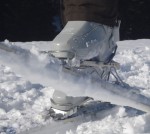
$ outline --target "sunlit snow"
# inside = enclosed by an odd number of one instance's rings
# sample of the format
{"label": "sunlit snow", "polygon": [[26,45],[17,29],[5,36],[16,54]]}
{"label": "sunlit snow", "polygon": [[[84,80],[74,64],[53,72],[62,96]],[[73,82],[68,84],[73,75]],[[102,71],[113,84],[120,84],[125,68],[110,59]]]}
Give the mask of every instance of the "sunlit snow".
{"label": "sunlit snow", "polygon": [[[106,89],[101,89],[101,87],[95,86],[90,86],[89,80],[85,80],[81,78],[77,79],[71,78],[73,76],[67,75],[64,80],[64,75],[61,71],[61,67],[59,66],[58,61],[54,63],[52,58],[50,59],[44,54],[39,54],[37,50],[47,49],[51,42],[18,42],[12,43],[6,40],[4,43],[17,50],[16,54],[0,50],[0,134],[13,134],[20,133],[31,128],[35,128],[38,126],[53,126],[46,130],[45,128],[45,134],[48,132],[52,134],[98,134],[127,134],[150,133],[150,115],[145,113],[139,112],[133,109],[120,106],[117,107],[104,114],[98,115],[96,120],[92,121],[87,121],[74,124],[69,124],[63,127],[59,126],[59,124],[55,123],[50,119],[45,120],[43,117],[43,112],[51,106],[50,102],[50,98],[52,94],[55,89],[61,90],[71,95],[90,95],[96,99],[100,99],[105,99],[109,101],[111,98],[107,93]],[[146,40],[142,39],[144,40],[124,41],[118,42],[118,50],[114,59],[121,64],[121,68],[118,72],[123,81],[127,83],[134,88],[139,91],[143,95],[150,98],[150,40]],[[14,43],[15,47],[12,47]]]}

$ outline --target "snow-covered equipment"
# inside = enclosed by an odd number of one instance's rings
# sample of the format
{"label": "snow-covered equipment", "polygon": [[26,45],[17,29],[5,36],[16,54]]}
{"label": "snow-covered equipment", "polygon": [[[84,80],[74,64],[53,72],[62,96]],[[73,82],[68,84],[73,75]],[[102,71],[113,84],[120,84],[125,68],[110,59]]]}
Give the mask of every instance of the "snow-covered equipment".
{"label": "snow-covered equipment", "polygon": [[112,60],[113,57],[116,51],[117,46],[115,42],[116,42],[113,35],[117,33],[116,30],[118,27],[114,28],[108,27],[108,26],[97,23],[85,21],[69,21],[60,33],[54,39],[50,50],[53,55],[58,58],[66,58],[71,59],[75,58],[78,60],[85,60],[95,58],[99,61],[106,63],[107,63]]}
{"label": "snow-covered equipment", "polygon": [[[119,38],[119,33],[118,35],[119,30],[119,26],[117,27],[112,28],[108,26],[92,22],[82,21],[69,21],[64,28],[56,37],[53,41],[50,51],[42,51],[42,53],[48,53],[52,56],[61,60],[64,70],[70,73],[92,75],[93,78],[99,78],[100,80],[109,81],[111,76],[116,79],[116,83],[120,83],[123,87],[125,85],[118,75],[116,70],[120,68],[120,67],[119,63],[115,62],[112,60],[115,55],[117,47],[116,43],[115,43]],[[55,91],[53,97],[52,99],[51,97],[51,102],[52,106],[50,110],[50,115],[55,119],[63,119],[68,117],[72,115],[77,112],[77,108],[90,99],[92,98],[87,97],[70,97],[65,94],[64,93],[59,91]]]}
{"label": "snow-covered equipment", "polygon": [[[93,132],[100,133],[104,129],[99,129],[99,125],[106,126],[111,129],[110,132],[121,132],[127,132],[128,128],[137,122],[134,127],[131,131],[140,132],[149,132],[149,129],[137,129],[140,128],[148,128],[149,121],[148,119],[149,115],[141,111],[144,111],[150,113],[149,81],[149,56],[150,58],[149,40],[139,40],[135,41],[128,41],[118,42],[119,50],[115,59],[121,63],[121,74],[124,81],[128,82],[133,87],[122,87],[122,86],[103,81],[94,81],[82,75],[73,76],[70,74],[62,73],[62,67],[57,64],[60,60],[51,57],[46,54],[40,54],[39,51],[52,49],[48,49],[51,43],[52,42],[28,42],[24,43],[20,42],[10,42],[6,41],[0,43],[0,50],[1,72],[0,70],[2,93],[1,99],[3,103],[1,109],[2,133],[15,133],[13,130],[20,132],[26,130],[28,131],[20,134],[34,134],[65,133],[75,133],[77,132],[82,133],[93,130]],[[55,121],[48,117],[46,122],[44,116],[49,114],[50,103],[49,98],[55,89],[59,89],[62,91],[66,91],[67,94],[73,96],[92,96],[96,101],[90,100],[77,108],[77,113],[73,114],[71,117],[64,120]],[[20,82],[20,74],[22,76],[33,83],[38,83],[43,86],[39,88],[39,84],[38,86],[29,82],[29,86],[25,83]],[[53,75],[51,77],[51,71],[55,71],[60,77],[56,79],[54,86],[51,82]],[[32,76],[31,78],[26,77],[24,69],[28,71],[27,75]],[[129,120],[131,125],[129,125],[124,130],[124,127]],[[119,106],[112,109],[110,103]],[[113,124],[116,120],[117,127],[114,130]],[[55,70],[49,67],[56,63]],[[72,71],[67,68],[63,70],[68,70],[71,74]],[[26,96],[24,101],[22,101],[22,96]],[[10,73],[9,66],[14,72]],[[104,132],[105,133],[109,132],[107,128]],[[131,109],[133,108],[141,110],[140,111]],[[88,60],[92,63],[96,61]],[[93,128],[96,124],[98,128]],[[84,124],[82,123],[88,121],[91,121]],[[45,77],[43,72],[47,73]],[[3,108],[7,112],[3,112]],[[4,68],[5,64],[8,67]],[[34,128],[34,133],[31,128]],[[30,67],[31,64],[35,66]],[[15,126],[15,128],[11,127],[9,126]],[[19,103],[19,110],[18,107],[18,101]],[[87,60],[83,61],[87,63]],[[40,65],[40,67],[34,65]],[[36,79],[38,74],[38,80]],[[19,81],[17,80],[19,75]],[[17,110],[11,110],[15,108]],[[75,128],[75,131],[71,130]],[[44,114],[46,110],[46,114]],[[70,77],[63,77],[68,76]],[[123,106],[130,106],[126,107]]]}
{"label": "snow-covered equipment", "polygon": [[122,84],[120,85],[124,85],[124,84],[118,75],[116,70],[120,68],[120,67],[119,63],[115,62],[112,60],[116,52],[117,46],[115,42],[119,39],[119,26],[117,27],[111,27],[104,25],[92,22],[82,21],[69,21],[64,28],[56,37],[53,41],[50,47],[51,49],[48,51],[41,51],[41,53],[47,53],[50,55],[60,59],[62,62],[63,67],[67,70],[72,72],[76,72],[83,70],[90,70],[89,74],[99,75],[97,76],[102,80],[110,81],[110,75],[114,77],[117,81],[116,82]]}
{"label": "snow-covered equipment", "polygon": [[52,96],[51,101],[50,116],[53,117],[55,120],[60,119],[64,119],[76,113],[79,106],[80,106],[90,100],[94,100],[90,97],[76,97],[68,96],[64,93],[61,91],[55,90],[54,94],[53,92],[53,98]]}
{"label": "snow-covered equipment", "polygon": [[[76,78],[86,77],[90,77],[92,81],[91,85],[92,84],[94,85],[98,82],[100,86],[106,90],[111,97],[106,98],[102,98],[103,102],[109,102],[113,104],[124,106],[128,106],[149,113],[150,111],[149,99],[138,92],[138,90],[134,90],[134,88],[128,87],[123,82],[118,75],[116,70],[120,68],[120,64],[112,60],[113,57],[115,53],[116,47],[115,43],[112,46],[114,45],[112,52],[105,60],[100,59],[99,57],[100,53],[98,49],[99,47],[95,47],[100,43],[96,43],[96,39],[93,43],[92,41],[90,42],[97,45],[94,46],[96,51],[97,48],[97,54],[94,52],[87,48],[84,49],[81,46],[81,49],[74,51],[72,51],[77,49],[71,49],[72,47],[71,48],[66,50],[61,47],[61,49],[59,49],[55,48],[56,44],[56,39],[54,39],[55,44],[51,45],[47,43],[46,46],[48,47],[44,47],[39,44],[37,47],[41,49],[37,49],[39,54],[43,55],[44,52],[48,56],[51,56],[47,58],[53,59],[55,64],[55,60],[61,62],[59,62],[62,66],[63,71],[70,73],[68,74],[73,74],[78,77]],[[86,101],[91,98],[89,97],[81,97],[76,105],[75,104],[76,101],[71,103],[69,110],[65,110],[59,108],[64,105],[66,106],[65,99],[70,97],[67,96],[63,93],[61,93],[60,97],[64,99],[63,101],[58,103],[57,99],[57,95],[56,93],[54,98],[51,98],[52,104],[53,105],[50,110],[51,117],[61,119],[65,119],[66,117],[74,115],[75,111],[75,110],[80,111],[81,106],[84,106],[84,102],[88,102]],[[30,58],[35,56],[37,56],[32,54],[32,52],[27,49],[24,49],[24,48],[13,43],[6,42],[4,43],[0,43],[0,49],[7,51],[5,52],[10,52],[17,55],[13,57],[15,62],[15,58],[19,57],[19,60],[24,59],[23,57],[26,56],[26,58],[25,62],[30,63]],[[57,115],[61,112],[67,111],[68,112],[64,114],[61,114],[61,116],[55,116],[55,112],[54,109],[59,110],[58,114]],[[81,56],[80,53],[76,53],[83,49],[85,51],[88,56]],[[110,42],[115,40],[113,39],[114,31],[118,31],[117,30],[116,28],[111,31],[113,32],[110,37],[106,39],[111,39]],[[116,84],[112,84],[112,83],[116,78]],[[69,46],[64,44],[64,48],[68,46]],[[88,52],[93,52],[93,53],[89,54]],[[61,42],[58,46],[61,46]],[[57,104],[61,106],[57,107],[56,106],[58,105]],[[91,34],[93,38],[95,37]],[[115,101],[117,100],[122,100],[120,101]],[[10,64],[13,65],[13,63]],[[88,96],[90,96],[89,93]],[[82,36],[77,36],[80,37]],[[103,56],[106,57],[108,56]]]}

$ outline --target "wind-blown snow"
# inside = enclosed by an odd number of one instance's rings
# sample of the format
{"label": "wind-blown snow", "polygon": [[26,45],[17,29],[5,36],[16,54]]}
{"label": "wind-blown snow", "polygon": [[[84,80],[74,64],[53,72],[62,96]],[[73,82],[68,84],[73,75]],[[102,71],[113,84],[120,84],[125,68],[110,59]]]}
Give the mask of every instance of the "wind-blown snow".
{"label": "wind-blown snow", "polygon": [[[67,75],[65,80],[61,71],[61,67],[56,65],[52,66],[53,58],[49,64],[49,58],[45,55],[39,55],[37,50],[39,46],[47,49],[49,42],[29,42],[23,43],[19,42],[14,44],[18,46],[14,48],[20,52],[16,54],[10,53],[0,50],[0,107],[0,133],[3,134],[18,133],[21,131],[29,129],[34,127],[51,123],[50,120],[45,121],[42,115],[45,110],[49,108],[51,104],[49,99],[53,93],[54,89],[58,89],[66,92],[71,95],[87,95],[91,94],[93,98],[99,99],[103,99],[101,95],[105,94],[104,89],[98,90],[98,87],[94,88],[91,86],[89,80],[85,81],[81,78],[79,79],[73,78]],[[136,88],[136,90],[140,90],[142,94],[150,98],[150,40],[138,40],[134,41],[126,41],[118,42],[119,49],[114,59],[121,64],[121,68],[119,71],[119,73],[124,82],[125,82]],[[100,115],[96,121],[87,122],[79,124],[74,128],[66,128],[65,133],[68,134],[97,134],[101,133],[106,134],[112,134],[121,133],[125,134],[150,133],[150,129],[149,126],[150,122],[150,118],[149,114],[140,114],[135,110],[122,107],[117,107],[114,111],[110,111],[108,115]],[[6,41],[4,42],[12,47],[10,42]],[[20,46],[27,49],[27,51],[20,48]],[[109,96],[107,96],[109,101]],[[57,71],[60,70],[60,73]]]}

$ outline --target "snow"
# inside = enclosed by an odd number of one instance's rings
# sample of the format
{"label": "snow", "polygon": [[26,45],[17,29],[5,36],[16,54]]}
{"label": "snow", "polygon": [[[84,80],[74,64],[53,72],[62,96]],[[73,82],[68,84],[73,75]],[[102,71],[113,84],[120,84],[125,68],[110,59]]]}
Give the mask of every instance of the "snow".
{"label": "snow", "polygon": [[[52,126],[48,131],[49,133],[64,134],[100,134],[98,133],[107,134],[127,134],[150,133],[150,115],[147,113],[140,112],[136,110],[126,107],[119,106],[110,111],[103,114],[98,115],[97,119],[78,123],[75,125],[69,124],[61,128],[58,124],[54,125],[52,119],[45,120],[43,117],[45,110],[51,106],[50,102],[50,98],[55,89],[58,89],[66,92],[71,95],[90,95],[96,99],[109,99],[114,97],[107,93],[106,89],[101,89],[101,87],[90,85],[91,84],[89,80],[83,81],[85,80],[81,78],[77,79],[69,75],[65,75],[65,80],[60,66],[58,66],[59,61],[55,62],[56,65],[54,65],[54,59],[49,59],[48,56],[39,54],[38,52],[39,48],[44,50],[49,48],[51,42],[18,42],[12,43],[5,39],[5,44],[12,48],[17,49],[18,53],[15,54],[6,52],[0,49],[0,134],[9,134],[22,133],[22,131],[28,130],[37,126],[44,126],[48,125]],[[115,57],[115,61],[118,61],[121,65],[121,69],[118,71],[123,81],[127,83],[138,91],[146,97],[150,98],[150,39],[142,39],[140,40],[136,40],[124,41],[118,42],[118,49],[117,53]],[[118,98],[116,101],[120,101]],[[124,101],[119,103],[125,103]]]}

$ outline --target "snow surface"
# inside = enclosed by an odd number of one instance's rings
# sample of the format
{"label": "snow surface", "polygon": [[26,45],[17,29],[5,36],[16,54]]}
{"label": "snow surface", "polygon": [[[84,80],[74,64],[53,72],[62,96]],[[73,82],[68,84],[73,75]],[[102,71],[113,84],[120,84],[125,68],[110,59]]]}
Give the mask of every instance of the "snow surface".
{"label": "snow surface", "polygon": [[[122,107],[117,107],[113,110],[99,116],[98,116],[96,120],[77,123],[76,125],[69,124],[64,128],[60,128],[57,124],[54,126],[52,120],[45,120],[42,116],[45,110],[51,106],[50,102],[50,98],[55,89],[58,89],[66,92],[71,95],[87,95],[91,94],[91,96],[97,99],[103,99],[101,94],[105,94],[104,90],[96,89],[90,85],[88,80],[85,82],[81,79],[69,81],[72,76],[68,76],[65,80],[61,71],[58,74],[58,70],[61,70],[61,67],[57,65],[52,66],[53,58],[49,64],[49,58],[45,55],[40,55],[37,50],[43,48],[47,49],[51,42],[27,42],[23,43],[21,42],[11,43],[7,40],[3,43],[10,45],[11,48],[14,44],[20,47],[14,47],[20,52],[15,54],[6,52],[2,50],[0,50],[0,109],[0,134],[12,134],[19,133],[25,130],[38,126],[52,124],[53,129],[49,130],[48,129],[49,133],[64,134],[101,134],[127,134],[150,133],[150,115],[139,112],[130,108]],[[118,71],[123,81],[127,83],[138,90],[145,96],[150,98],[150,40],[140,40],[124,41],[118,42],[118,49],[117,53],[115,57],[115,61],[118,61],[121,65],[121,69]],[[106,100],[107,99],[109,100],[110,96],[107,96]],[[25,51],[24,49],[30,50],[31,51]],[[86,89],[84,84],[87,84]],[[21,50],[20,46],[23,48],[25,48]]]}

